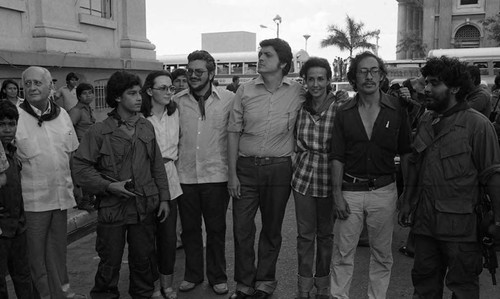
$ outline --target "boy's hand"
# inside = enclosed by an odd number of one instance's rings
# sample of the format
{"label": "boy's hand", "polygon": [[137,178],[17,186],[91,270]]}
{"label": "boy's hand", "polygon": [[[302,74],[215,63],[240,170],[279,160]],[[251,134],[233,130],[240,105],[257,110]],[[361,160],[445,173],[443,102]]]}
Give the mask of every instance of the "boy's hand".
{"label": "boy's hand", "polygon": [[167,201],[164,201],[160,202],[159,210],[157,216],[158,217],[160,218],[161,216],[160,222],[164,222],[166,220],[170,213],[170,209],[169,204]]}
{"label": "boy's hand", "polygon": [[122,181],[114,182],[110,183],[107,188],[106,191],[110,192],[121,197],[133,197],[136,195],[125,188],[125,184],[132,180],[125,180],[127,181]]}

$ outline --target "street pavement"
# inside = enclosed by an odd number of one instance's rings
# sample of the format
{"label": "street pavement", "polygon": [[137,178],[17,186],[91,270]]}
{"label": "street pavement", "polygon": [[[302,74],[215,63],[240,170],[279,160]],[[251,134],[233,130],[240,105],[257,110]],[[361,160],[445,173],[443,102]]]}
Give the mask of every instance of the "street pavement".
{"label": "street pavement", "polygon": [[[278,286],[271,299],[291,299],[295,298],[297,276],[296,235],[295,211],[292,197],[288,204],[283,226],[283,242],[277,266],[277,272]],[[68,246],[67,266],[72,287],[75,292],[89,296],[89,292],[92,287],[95,273],[99,259],[95,251],[95,232],[72,243]],[[397,226],[394,231],[393,246],[392,245],[394,260],[393,270],[387,297],[389,299],[412,298],[412,287],[410,273],[414,260],[399,253],[398,248],[405,242],[408,230]],[[206,281],[190,292],[186,293],[178,292],[178,299],[216,299],[227,298],[234,289],[234,251],[232,233],[232,212],[230,204],[227,215],[226,253],[227,259],[227,270],[230,293],[222,296],[216,295]],[[350,299],[366,299],[369,259],[369,247],[357,247],[356,260],[353,279],[351,284]],[[500,286],[492,286],[490,276],[486,268],[480,276],[481,292],[481,299],[489,299],[500,298]],[[121,298],[131,298],[128,294],[128,277],[127,252],[125,252],[124,259],[122,266],[119,287],[121,294]],[[185,256],[183,249],[178,249],[177,256],[174,286],[178,287],[183,278]],[[260,231],[260,216],[258,213],[256,220],[258,231]],[[444,298],[451,298],[450,292],[446,292]],[[11,298],[15,298],[11,285]]]}

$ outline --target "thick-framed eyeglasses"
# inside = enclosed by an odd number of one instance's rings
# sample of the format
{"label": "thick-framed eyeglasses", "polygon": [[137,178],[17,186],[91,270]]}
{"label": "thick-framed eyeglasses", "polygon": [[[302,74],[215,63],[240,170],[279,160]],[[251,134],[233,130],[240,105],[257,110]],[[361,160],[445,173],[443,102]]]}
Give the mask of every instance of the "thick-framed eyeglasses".
{"label": "thick-framed eyeglasses", "polygon": [[164,92],[169,91],[167,92],[174,93],[176,90],[175,86],[171,85],[170,86],[162,85],[162,86],[155,88],[156,87],[152,87],[152,89],[157,90]]}
{"label": "thick-framed eyeglasses", "polygon": [[187,69],[187,72],[188,76],[192,76],[194,74],[199,77],[203,75],[206,72],[208,72],[208,70],[198,69]]}
{"label": "thick-framed eyeglasses", "polygon": [[374,76],[378,76],[380,73],[380,69],[378,68],[373,68],[369,69],[365,68],[363,68],[358,71],[357,72],[358,75],[361,75],[366,77],[369,74],[374,77]]}

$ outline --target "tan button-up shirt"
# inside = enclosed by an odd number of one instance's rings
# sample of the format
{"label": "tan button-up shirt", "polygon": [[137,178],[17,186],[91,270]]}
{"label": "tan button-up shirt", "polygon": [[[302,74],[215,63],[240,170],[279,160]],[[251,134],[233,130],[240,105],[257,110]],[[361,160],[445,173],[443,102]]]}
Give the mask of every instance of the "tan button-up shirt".
{"label": "tan button-up shirt", "polygon": [[229,112],[232,106],[234,94],[228,91],[218,89],[212,86],[212,93],[209,98],[205,101],[205,119],[202,119],[198,103],[187,89],[177,94],[174,99],[179,105],[180,132],[179,145],[179,157],[177,163],[177,168],[180,181],[181,184],[193,184],[226,182],[228,178],[227,153],[227,127]]}
{"label": "tan button-up shirt", "polygon": [[241,133],[239,144],[239,156],[276,157],[291,156],[294,150],[294,140],[293,133],[298,111],[305,99],[305,92],[300,84],[286,77],[283,79],[281,84],[275,92],[268,91],[261,76],[253,80],[241,85],[235,96],[234,103],[230,114],[228,132],[234,132]]}

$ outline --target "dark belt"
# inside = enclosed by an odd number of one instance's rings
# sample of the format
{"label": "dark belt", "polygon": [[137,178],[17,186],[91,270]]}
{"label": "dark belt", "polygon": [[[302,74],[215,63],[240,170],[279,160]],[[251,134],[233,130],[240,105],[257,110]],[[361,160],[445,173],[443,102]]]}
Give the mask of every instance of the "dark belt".
{"label": "dark belt", "polygon": [[342,187],[342,191],[368,191],[375,190],[388,185],[394,181],[394,175],[386,175],[375,178],[366,179],[364,178],[359,178],[344,174],[343,179]]}
{"label": "dark belt", "polygon": [[165,164],[171,161],[174,161],[172,159],[163,157],[162,160],[163,158],[163,163]]}
{"label": "dark belt", "polygon": [[282,163],[287,162],[292,160],[289,156],[283,157],[253,157],[255,156],[249,157],[241,157],[240,155],[239,159],[246,160],[248,160],[252,163],[257,166],[262,166],[266,165]]}

